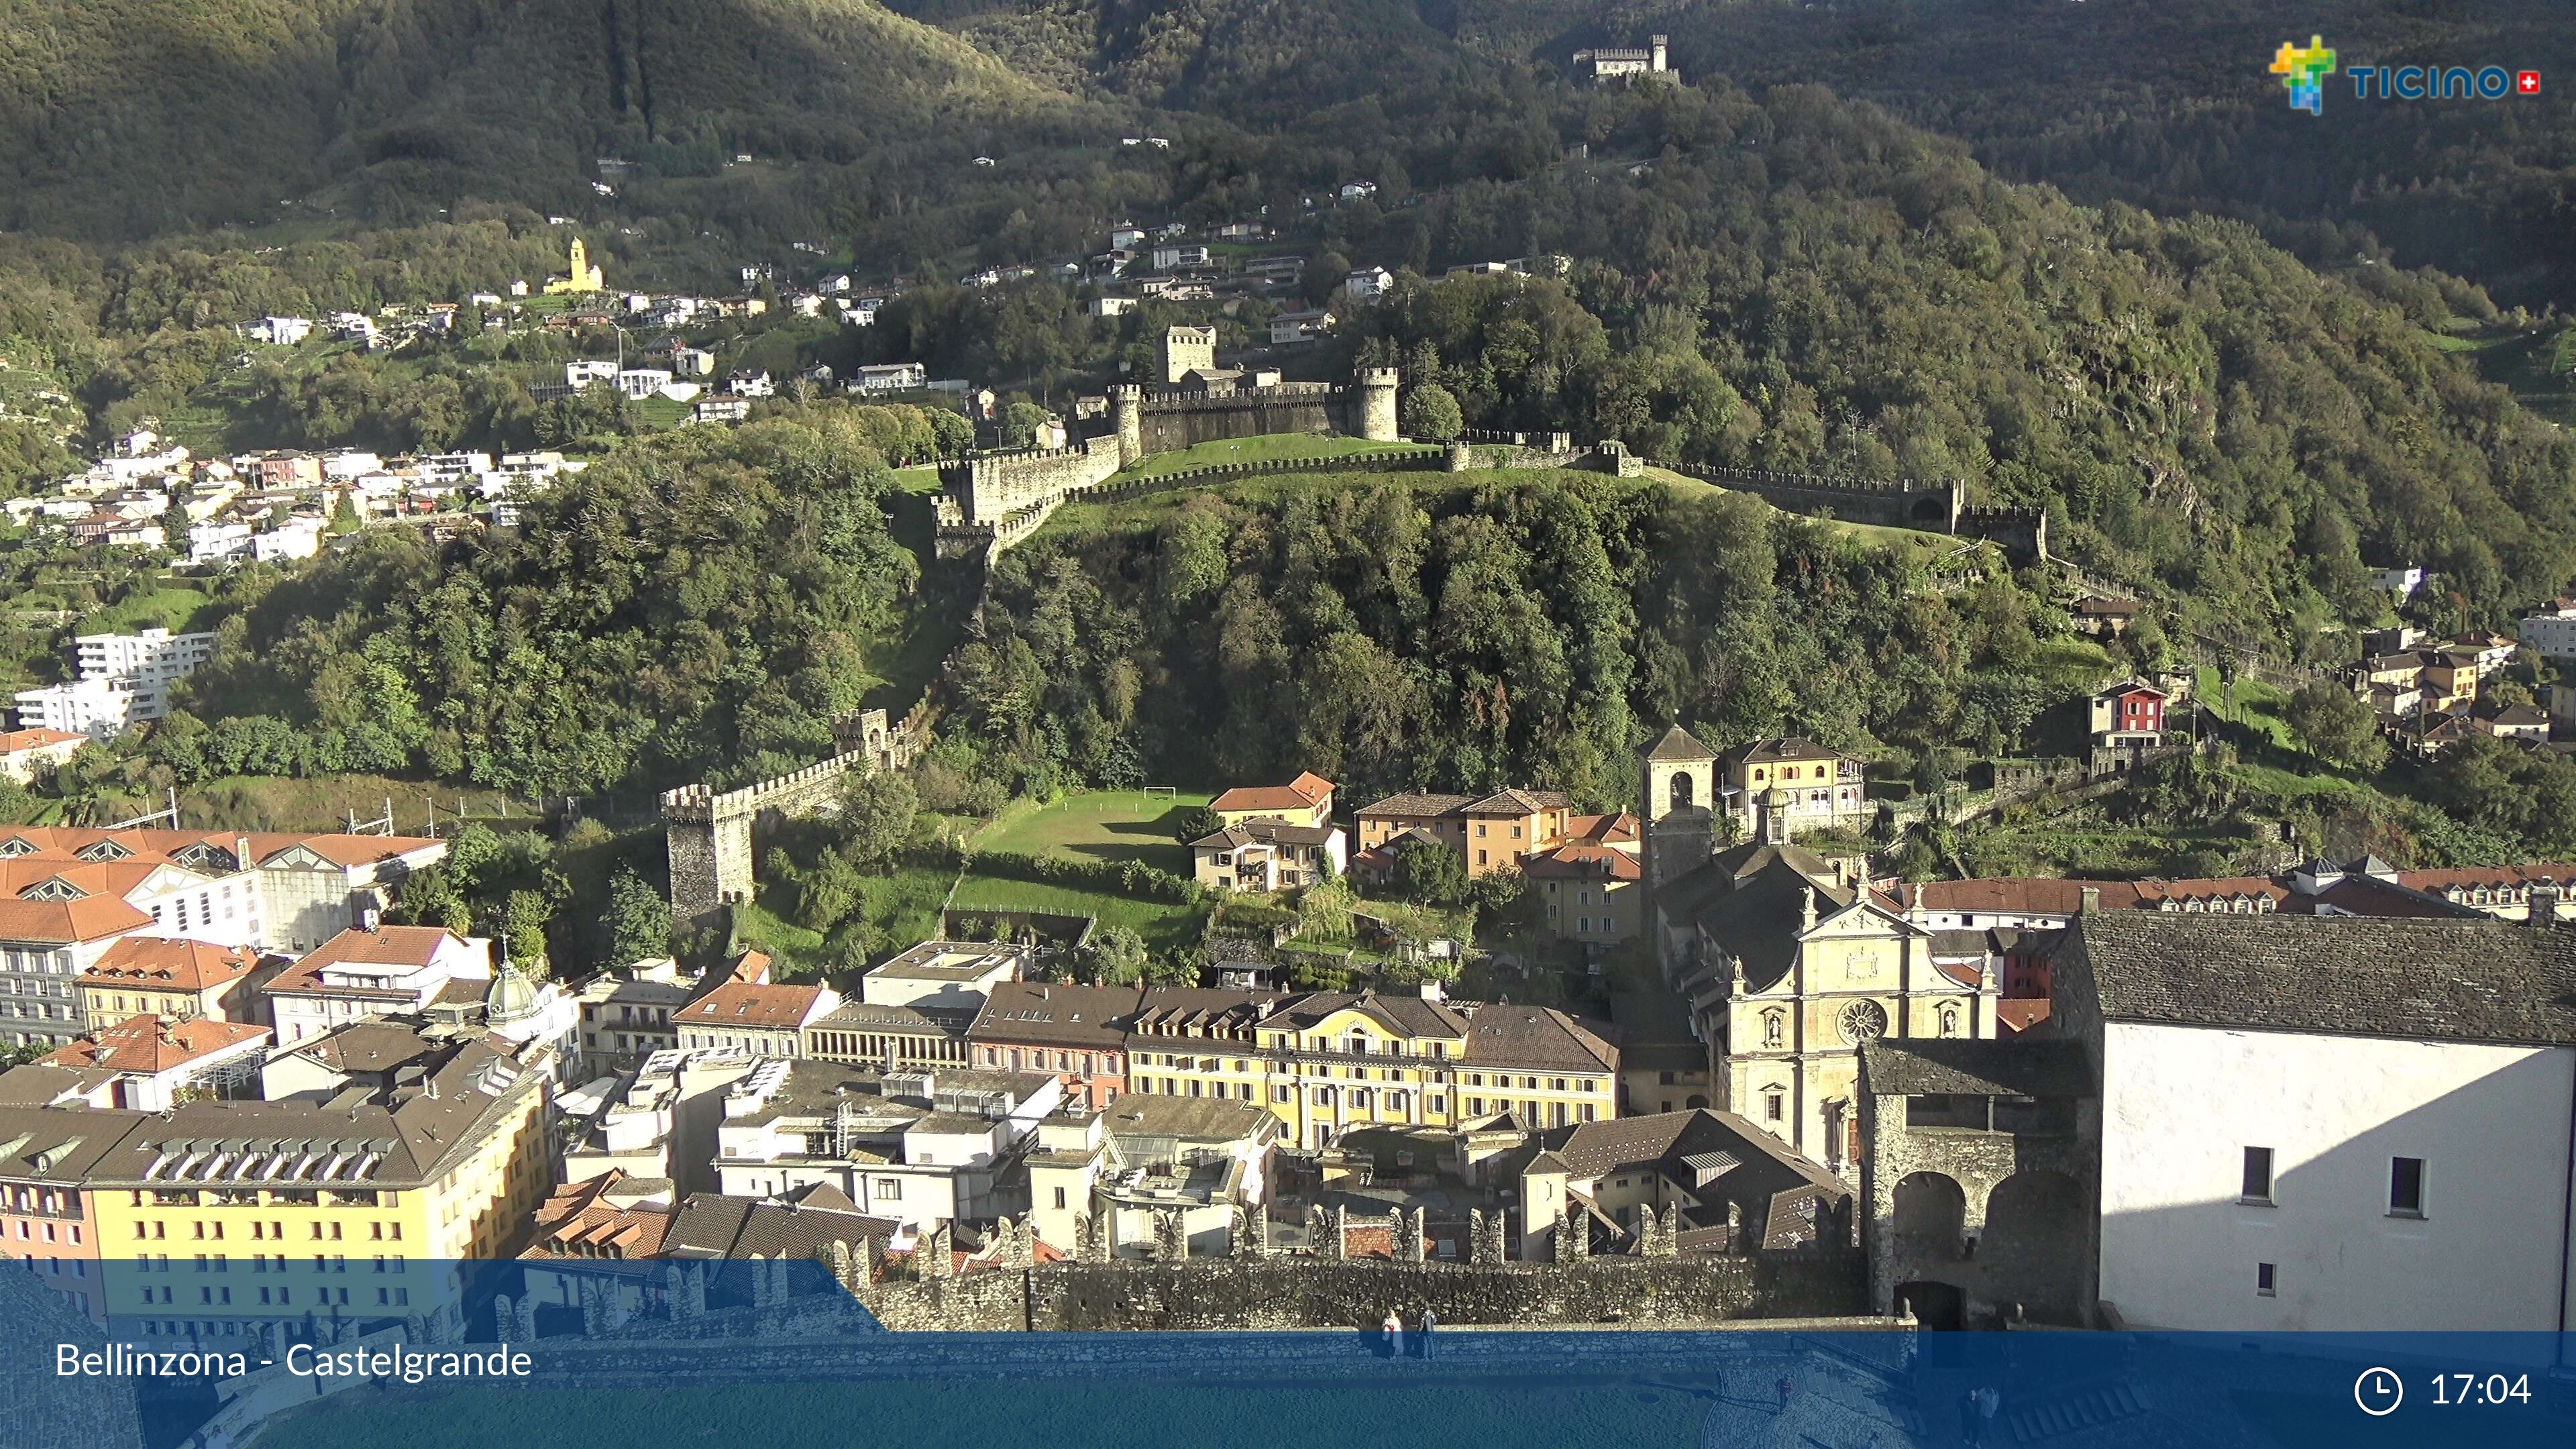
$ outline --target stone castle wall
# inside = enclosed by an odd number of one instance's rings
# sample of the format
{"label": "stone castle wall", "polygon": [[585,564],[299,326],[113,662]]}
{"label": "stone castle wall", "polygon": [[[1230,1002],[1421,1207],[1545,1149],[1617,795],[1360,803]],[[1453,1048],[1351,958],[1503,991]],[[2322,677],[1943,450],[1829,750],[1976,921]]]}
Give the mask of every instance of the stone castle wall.
{"label": "stone castle wall", "polygon": [[1477,1265],[1241,1256],[1173,1264],[1069,1263],[873,1285],[862,1300],[888,1329],[953,1331],[1358,1328],[1376,1325],[1391,1308],[1411,1319],[1428,1307],[1447,1325],[1644,1325],[1854,1315],[1867,1311],[1866,1259],[1859,1253],[1766,1253],[1667,1259],[1590,1259],[1568,1264]]}
{"label": "stone castle wall", "polygon": [[1664,465],[1730,490],[1750,493],[1785,511],[1827,515],[1842,521],[1947,533],[1957,532],[1965,490],[1956,482],[1926,483],[1869,480],[1690,465]]}
{"label": "stone castle wall", "polygon": [[753,826],[762,816],[791,817],[811,814],[837,798],[842,779],[853,770],[900,768],[910,762],[924,742],[917,712],[900,726],[889,726],[886,711],[873,708],[849,718],[836,730],[842,750],[828,759],[784,775],[721,793],[701,784],[678,787],[661,795],[673,909],[682,922],[702,921],[726,905],[750,900],[753,892]]}
{"label": "stone castle wall", "polygon": [[1145,453],[1179,451],[1203,442],[1278,434],[1358,432],[1356,426],[1344,426],[1351,403],[1350,390],[1312,383],[1291,383],[1227,393],[1164,394],[1144,399],[1141,408],[1141,443]]}

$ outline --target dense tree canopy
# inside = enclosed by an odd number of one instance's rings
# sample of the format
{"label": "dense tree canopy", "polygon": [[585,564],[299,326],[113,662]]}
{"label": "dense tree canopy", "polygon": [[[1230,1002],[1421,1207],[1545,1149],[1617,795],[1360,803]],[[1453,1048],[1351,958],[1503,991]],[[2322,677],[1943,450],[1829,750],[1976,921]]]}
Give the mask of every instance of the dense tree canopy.
{"label": "dense tree canopy", "polygon": [[270,719],[282,733],[367,740],[377,769],[416,763],[436,774],[538,793],[586,793],[664,783],[714,769],[750,778],[830,751],[832,717],[855,706],[874,679],[868,650],[886,639],[919,565],[887,536],[882,500],[891,476],[846,411],[826,410],[734,429],[689,429],[639,442],[582,472],[532,505],[515,533],[441,553],[419,537],[379,530],[306,575],[268,586],[222,629],[215,661],[189,684],[201,714]]}

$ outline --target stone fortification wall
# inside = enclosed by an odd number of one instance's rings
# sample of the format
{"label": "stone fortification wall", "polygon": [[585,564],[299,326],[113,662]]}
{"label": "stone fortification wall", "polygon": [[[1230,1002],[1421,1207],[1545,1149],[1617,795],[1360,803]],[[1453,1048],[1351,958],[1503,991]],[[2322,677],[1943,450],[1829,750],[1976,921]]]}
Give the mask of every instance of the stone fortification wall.
{"label": "stone fortification wall", "polygon": [[1090,438],[1061,449],[1031,449],[977,456],[941,469],[946,496],[958,504],[958,521],[969,526],[993,526],[1025,509],[1057,502],[1067,493],[1101,481],[1117,471],[1121,465],[1119,440],[1114,433]]}
{"label": "stone fortification wall", "polygon": [[1278,434],[1358,432],[1358,428],[1342,426],[1350,405],[1350,390],[1317,383],[1285,383],[1274,386],[1217,393],[1189,392],[1159,394],[1142,400],[1140,412],[1141,442],[1145,454],[1176,451],[1209,441]]}
{"label": "stone fortification wall", "polygon": [[809,767],[730,791],[718,792],[701,783],[666,790],[660,798],[674,912],[684,921],[704,920],[725,905],[751,900],[753,889],[753,826],[764,815],[791,817],[809,814],[836,800],[842,778],[854,769],[895,769],[911,763],[926,737],[917,712],[900,726],[889,726],[886,710],[863,711],[836,726],[840,752]]}
{"label": "stone fortification wall", "polygon": [[1450,1325],[1578,1326],[1602,1324],[1644,1325],[1854,1315],[1867,1311],[1866,1260],[1861,1253],[1766,1253],[1669,1259],[1590,1259],[1568,1264],[1450,1264],[1241,1256],[1173,1264],[1067,1263],[874,1285],[863,1300],[889,1330],[1051,1330],[1366,1328],[1395,1308],[1411,1319],[1427,1307]]}
{"label": "stone fortification wall", "polygon": [[1964,491],[1956,482],[1926,483],[1841,478],[1825,475],[1776,473],[1760,470],[1720,468],[1668,463],[1670,469],[1732,490],[1750,493],[1785,511],[1825,515],[1844,521],[1948,533],[1957,533]]}

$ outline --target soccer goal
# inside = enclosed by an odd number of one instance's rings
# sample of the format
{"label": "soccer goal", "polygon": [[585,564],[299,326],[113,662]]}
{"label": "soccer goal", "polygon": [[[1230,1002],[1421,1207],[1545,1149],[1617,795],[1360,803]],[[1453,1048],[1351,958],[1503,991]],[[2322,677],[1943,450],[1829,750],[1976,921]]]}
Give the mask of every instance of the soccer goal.
{"label": "soccer goal", "polygon": [[1176,787],[1165,785],[1144,787],[1144,792],[1148,798],[1176,799]]}

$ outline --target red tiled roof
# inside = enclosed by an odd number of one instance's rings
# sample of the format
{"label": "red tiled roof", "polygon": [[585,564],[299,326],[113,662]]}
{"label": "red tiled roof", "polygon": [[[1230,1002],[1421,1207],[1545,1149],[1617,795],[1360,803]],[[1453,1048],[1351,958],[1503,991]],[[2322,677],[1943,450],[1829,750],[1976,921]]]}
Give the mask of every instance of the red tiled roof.
{"label": "red tiled roof", "polygon": [[88,736],[46,728],[29,728],[0,733],[0,755],[9,755],[72,742],[85,742]]}
{"label": "red tiled roof", "polygon": [[1594,815],[1574,815],[1569,817],[1567,829],[1570,839],[1595,841],[1604,844],[1634,843],[1639,840],[1640,823],[1633,814],[1622,812],[1616,814]]}
{"label": "red tiled roof", "polygon": [[166,1025],[156,1014],[142,1014],[98,1030],[41,1058],[41,1064],[69,1068],[98,1068],[139,1075],[155,1075],[254,1039],[265,1039],[270,1033],[266,1027],[200,1018]]}
{"label": "red tiled roof", "polygon": [[357,927],[344,930],[289,967],[268,987],[270,994],[349,989],[319,985],[319,975],[327,966],[348,963],[419,968],[431,964],[442,944],[448,941],[462,942],[467,939],[441,927],[387,925],[372,931]]}
{"label": "red tiled roof", "polygon": [[81,983],[103,985],[131,984],[197,991],[235,981],[257,967],[257,955],[247,948],[189,940],[172,940],[136,936],[118,940],[80,977]]}
{"label": "red tiled roof", "polygon": [[0,940],[45,944],[71,944],[106,940],[152,924],[154,918],[115,895],[94,895],[75,900],[51,901],[0,898]]}
{"label": "red tiled roof", "polygon": [[1284,786],[1233,787],[1216,797],[1210,808],[1220,811],[1311,811],[1330,796],[1335,787],[1332,782],[1310,772],[1303,772]]}
{"label": "red tiled roof", "polygon": [[727,983],[681,1009],[674,1020],[685,1025],[783,1029],[799,1028],[814,1009],[822,993],[821,987],[764,984],[736,981]]}

